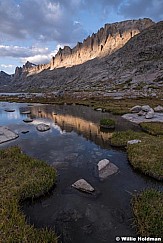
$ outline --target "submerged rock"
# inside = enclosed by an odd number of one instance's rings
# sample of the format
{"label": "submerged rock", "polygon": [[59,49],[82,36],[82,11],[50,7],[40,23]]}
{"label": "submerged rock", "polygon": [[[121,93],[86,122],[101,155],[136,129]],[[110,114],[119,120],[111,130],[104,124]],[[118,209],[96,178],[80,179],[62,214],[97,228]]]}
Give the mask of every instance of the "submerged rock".
{"label": "submerged rock", "polygon": [[29,132],[28,130],[25,130],[20,133],[25,134]]}
{"label": "submerged rock", "polygon": [[130,140],[126,143],[129,144],[136,144],[141,142],[141,140],[136,139],[134,140]]}
{"label": "submerged rock", "polygon": [[41,132],[42,132],[46,131],[50,129],[50,126],[46,124],[42,123],[40,125],[39,123],[36,127],[37,130]]}
{"label": "submerged rock", "polygon": [[5,111],[8,112],[14,112],[15,110],[14,109],[10,109],[6,108]]}
{"label": "submerged rock", "polygon": [[29,118],[23,119],[23,121],[27,123],[33,122],[33,119]]}
{"label": "submerged rock", "polygon": [[79,179],[79,180],[72,184],[72,188],[73,187],[81,191],[88,192],[86,193],[91,193],[95,191],[95,190],[87,181],[83,179]]}
{"label": "submerged rock", "polygon": [[99,177],[100,179],[104,179],[107,178],[107,177],[112,175],[118,172],[119,168],[114,164],[109,161],[109,163],[104,167],[100,170],[99,171]]}
{"label": "submerged rock", "polygon": [[17,134],[10,130],[6,127],[2,126],[0,126],[0,143],[3,143],[8,141],[13,140],[17,138],[18,138],[18,134]]}
{"label": "submerged rock", "polygon": [[32,112],[28,110],[29,111],[22,111],[21,114],[30,114]]}

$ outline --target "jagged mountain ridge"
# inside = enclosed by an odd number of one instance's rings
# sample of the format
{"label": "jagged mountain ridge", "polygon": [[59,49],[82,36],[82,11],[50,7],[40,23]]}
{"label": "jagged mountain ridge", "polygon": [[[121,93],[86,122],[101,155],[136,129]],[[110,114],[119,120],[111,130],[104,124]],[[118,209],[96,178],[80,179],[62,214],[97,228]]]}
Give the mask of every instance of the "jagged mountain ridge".
{"label": "jagged mountain ridge", "polygon": [[[53,70],[46,70],[36,75],[28,76],[25,82],[18,80],[12,84],[15,90],[45,91],[66,90],[71,93],[75,92],[83,94],[83,91],[95,93],[99,93],[106,94],[111,91],[124,91],[125,94],[129,93],[129,95],[135,94],[140,95],[140,92],[144,92],[145,95],[151,88],[151,92],[156,91],[161,92],[163,85],[163,65],[162,61],[163,59],[163,21],[162,21],[151,26],[132,38],[121,48],[112,54],[101,58],[96,58],[79,65],[67,68],[57,68]],[[154,86],[153,89],[149,86]]]}
{"label": "jagged mountain ridge", "polygon": [[64,67],[56,68],[52,70],[46,69],[39,73],[32,75],[28,75],[23,78],[22,77],[12,81],[13,90],[20,91],[31,91],[29,92],[42,91],[53,91],[64,90],[70,94],[75,94],[75,96],[80,97],[87,96],[91,94],[96,95],[107,95],[111,93],[116,93],[120,92],[132,97],[135,96],[145,96],[149,95],[156,96],[155,91],[160,94],[163,90],[163,62],[162,64],[163,56],[163,21],[152,25],[133,37],[122,47],[109,55],[97,57],[82,64],[75,65],[71,67]]}
{"label": "jagged mountain ridge", "polygon": [[142,31],[144,29],[154,24],[154,23],[151,19],[145,18],[146,19],[133,20],[129,20],[115,23],[111,24],[105,24],[104,28],[101,28],[95,35],[93,32],[92,36],[88,36],[82,43],[78,43],[72,50],[69,46],[65,46],[62,50],[61,47],[56,55],[56,56],[52,58],[49,64],[34,65],[34,64],[27,62],[22,68],[17,67],[15,71],[15,79],[21,78],[24,79],[26,75],[36,74],[40,72],[48,69],[52,70],[55,68],[65,67],[69,67],[80,64],[93,59],[97,57],[103,57],[111,54],[120,48],[131,38]]}

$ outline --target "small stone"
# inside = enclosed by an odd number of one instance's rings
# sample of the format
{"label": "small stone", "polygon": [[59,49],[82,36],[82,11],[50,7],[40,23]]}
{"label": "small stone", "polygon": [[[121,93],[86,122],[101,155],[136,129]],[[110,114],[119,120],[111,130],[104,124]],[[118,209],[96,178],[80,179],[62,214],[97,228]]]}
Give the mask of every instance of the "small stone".
{"label": "small stone", "polygon": [[98,109],[94,109],[97,111],[102,111],[102,108],[96,108]]}
{"label": "small stone", "polygon": [[134,140],[130,140],[126,143],[128,144],[132,145],[130,144],[136,144],[141,142],[141,140],[136,139]]}
{"label": "small stone", "polygon": [[42,123],[41,123],[37,125],[36,128],[38,131],[42,132],[46,131],[50,129],[50,126],[46,124]]}
{"label": "small stone", "polygon": [[79,179],[79,180],[72,184],[72,188],[73,187],[81,191],[88,192],[86,193],[91,193],[95,190],[87,181],[83,179]]}
{"label": "small stone", "polygon": [[102,159],[104,160],[99,161],[97,165],[98,167],[98,169],[99,171],[106,167],[110,162],[110,161],[106,159]]}
{"label": "small stone", "polygon": [[133,113],[137,113],[141,111],[142,109],[142,107],[138,105],[137,105],[133,107],[129,110]]}

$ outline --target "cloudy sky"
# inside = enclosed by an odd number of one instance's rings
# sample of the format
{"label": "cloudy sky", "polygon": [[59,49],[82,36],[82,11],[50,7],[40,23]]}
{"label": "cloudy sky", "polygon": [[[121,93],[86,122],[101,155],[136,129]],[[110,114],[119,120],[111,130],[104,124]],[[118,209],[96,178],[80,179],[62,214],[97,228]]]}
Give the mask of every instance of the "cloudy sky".
{"label": "cloudy sky", "polygon": [[101,28],[106,23],[111,23],[128,19],[135,19],[147,17],[152,18],[155,22],[163,20],[163,0],[0,0],[0,69],[8,73],[13,73],[16,66],[22,66],[27,60],[36,64],[43,63],[48,63],[51,57],[55,54],[59,47],[66,45],[70,45],[72,47],[79,41],[81,41],[89,35]]}

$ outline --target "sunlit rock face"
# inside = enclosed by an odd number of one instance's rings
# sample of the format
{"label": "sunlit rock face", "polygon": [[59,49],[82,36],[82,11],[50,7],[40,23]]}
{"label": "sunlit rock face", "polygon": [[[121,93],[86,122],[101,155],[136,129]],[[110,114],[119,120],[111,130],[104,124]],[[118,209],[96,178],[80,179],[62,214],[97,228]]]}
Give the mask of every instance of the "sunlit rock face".
{"label": "sunlit rock face", "polygon": [[134,36],[139,33],[144,29],[152,25],[153,21],[149,19],[142,19],[138,20],[132,20],[111,24],[107,24],[102,28],[95,34],[93,32],[92,36],[88,36],[83,42],[84,43],[79,43],[72,49],[66,45],[62,50],[61,47],[55,57],[53,57],[50,63],[50,68],[53,69],[58,67],[71,66],[83,63],[94,58],[109,55],[116,51],[116,50],[120,48],[130,39]]}
{"label": "sunlit rock face", "polygon": [[102,57],[111,54],[120,48],[125,45],[126,42],[134,36],[150,26],[155,23],[151,19],[145,18],[146,19],[133,20],[129,20],[115,23],[111,24],[107,24],[102,28],[95,34],[93,32],[92,36],[88,36],[82,43],[78,42],[76,46],[72,49],[68,46],[66,46],[62,49],[61,47],[55,57],[52,57],[50,63],[37,65],[28,62],[22,67],[17,67],[15,71],[15,78],[32,75],[32,74],[36,74],[44,70],[57,68],[62,67],[68,67],[80,64],[97,57]]}

